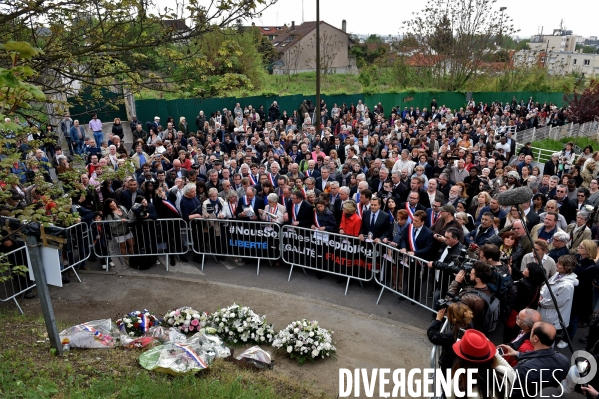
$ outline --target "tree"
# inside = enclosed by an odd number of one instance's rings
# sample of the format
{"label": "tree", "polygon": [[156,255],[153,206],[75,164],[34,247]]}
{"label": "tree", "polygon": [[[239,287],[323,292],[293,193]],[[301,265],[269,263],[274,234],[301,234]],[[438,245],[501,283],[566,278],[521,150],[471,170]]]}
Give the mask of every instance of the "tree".
{"label": "tree", "polygon": [[464,89],[467,82],[483,69],[486,62],[490,61],[502,37],[509,36],[516,32],[508,16],[495,8],[496,0],[487,1],[483,0],[447,0],[443,2],[431,2],[420,12],[415,14],[414,18],[404,22],[403,29],[406,43],[415,44],[417,51],[428,61],[425,66],[439,82],[442,89],[451,91]]}
{"label": "tree", "polygon": [[576,123],[582,123],[599,120],[599,80],[591,79],[589,85],[581,93],[577,87],[571,95],[564,95],[564,102],[568,103],[566,114],[567,118]]}
{"label": "tree", "polygon": [[[196,45],[204,35],[232,25],[239,19],[247,19],[256,17],[277,0],[228,0],[206,3],[199,0],[176,0],[171,8],[159,9],[149,0],[60,0],[8,0],[0,4],[0,43],[12,39],[30,42],[43,51],[29,65],[36,73],[35,83],[46,93],[58,92],[72,95],[79,85],[94,87],[94,95],[100,96],[100,87],[112,88],[116,85],[127,85],[133,93],[145,87],[164,90],[175,90],[191,81],[194,77],[203,76],[213,68],[208,59]],[[157,62],[175,65],[185,72],[173,75],[156,73],[153,69]],[[226,88],[236,80],[226,75],[219,86]],[[230,47],[219,48],[219,56],[226,58]]]}

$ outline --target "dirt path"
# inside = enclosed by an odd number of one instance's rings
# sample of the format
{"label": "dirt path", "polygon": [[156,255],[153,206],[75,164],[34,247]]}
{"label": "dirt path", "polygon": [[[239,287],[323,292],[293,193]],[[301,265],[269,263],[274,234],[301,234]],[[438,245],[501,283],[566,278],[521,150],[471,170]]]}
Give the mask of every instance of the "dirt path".
{"label": "dirt path", "polygon": [[[339,393],[339,368],[388,368],[392,369],[401,368],[429,367],[430,345],[423,330],[411,326],[399,325],[395,321],[310,298],[261,289],[175,277],[168,278],[134,274],[110,274],[84,273],[81,283],[74,282],[63,288],[50,288],[57,320],[73,324],[95,319],[108,318],[144,307],[160,315],[172,308],[188,305],[200,310],[210,312],[234,302],[248,306],[260,314],[266,314],[268,321],[274,323],[276,332],[294,320],[304,318],[316,320],[325,328],[334,330],[335,345],[338,349],[338,358],[300,366],[281,355],[275,355],[275,369],[308,383],[332,397]],[[39,300],[19,301],[27,314],[40,313]]]}

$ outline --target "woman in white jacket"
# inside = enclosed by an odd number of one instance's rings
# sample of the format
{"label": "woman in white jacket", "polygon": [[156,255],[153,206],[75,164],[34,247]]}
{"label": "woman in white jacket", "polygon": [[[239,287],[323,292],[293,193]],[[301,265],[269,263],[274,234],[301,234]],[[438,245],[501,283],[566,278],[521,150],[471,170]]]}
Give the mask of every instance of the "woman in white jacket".
{"label": "woman in white jacket", "polygon": [[[576,274],[573,272],[576,266],[576,259],[571,255],[564,255],[559,257],[556,266],[556,273],[548,281],[551,288],[556,299],[558,308],[566,328],[568,326],[574,292],[574,288],[579,284]],[[545,285],[541,288],[538,308],[543,320],[553,325],[557,331],[556,338],[561,331],[557,310],[549,292],[547,285]],[[566,341],[560,340],[557,345],[558,348],[565,348],[567,345]]]}

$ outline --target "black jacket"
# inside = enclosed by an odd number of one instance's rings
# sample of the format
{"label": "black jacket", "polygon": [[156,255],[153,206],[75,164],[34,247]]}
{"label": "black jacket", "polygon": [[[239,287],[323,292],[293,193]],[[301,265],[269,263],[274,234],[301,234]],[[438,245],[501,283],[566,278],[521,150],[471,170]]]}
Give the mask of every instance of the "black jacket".
{"label": "black jacket", "polygon": [[389,239],[392,238],[392,227],[389,214],[379,209],[377,217],[374,226],[371,226],[371,217],[372,213],[371,210],[365,210],[363,214],[361,230],[361,235],[367,236],[371,231],[373,235],[373,239],[379,238],[381,240],[385,238]]}
{"label": "black jacket", "polygon": [[[543,388],[552,387],[558,387],[560,383],[566,376],[570,367],[570,360],[562,354],[558,353],[552,348],[536,350],[519,354],[518,363],[514,369],[518,374],[518,379],[514,381],[514,386],[512,390],[512,398],[520,398],[522,394],[526,394],[526,392],[537,392],[541,379],[541,371],[542,369]],[[519,383],[526,384],[521,390]]]}

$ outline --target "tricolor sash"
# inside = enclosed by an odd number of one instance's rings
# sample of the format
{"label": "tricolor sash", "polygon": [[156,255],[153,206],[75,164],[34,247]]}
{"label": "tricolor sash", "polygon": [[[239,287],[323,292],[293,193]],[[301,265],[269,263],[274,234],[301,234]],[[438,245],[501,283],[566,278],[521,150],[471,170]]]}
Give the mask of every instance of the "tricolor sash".
{"label": "tricolor sash", "polygon": [[408,242],[410,249],[410,251],[415,252],[417,251],[415,231],[413,224],[409,224],[408,229]]}
{"label": "tricolor sash", "polygon": [[297,220],[297,206],[296,204],[292,204],[292,218],[293,222],[296,222]]}
{"label": "tricolor sash", "polygon": [[278,187],[277,186],[276,182],[273,175],[271,174],[273,173],[269,173],[268,175],[272,185],[273,185],[274,188]]}
{"label": "tricolor sash", "polygon": [[316,208],[314,211],[314,225],[318,228],[322,227],[321,226],[318,220]]}
{"label": "tricolor sash", "polygon": [[[269,213],[275,215],[277,214],[277,208],[276,206],[274,207],[269,207]],[[268,220],[269,221],[273,220],[271,216],[267,214]]]}
{"label": "tricolor sash", "polygon": [[430,219],[430,226],[433,226],[436,222],[438,219],[438,213],[436,216],[435,213],[431,208]]}
{"label": "tricolor sash", "polygon": [[227,203],[229,209],[232,216],[230,217],[235,218],[236,216],[236,204],[233,204],[230,202]]}
{"label": "tricolor sash", "polygon": [[413,220],[414,218],[414,211],[413,213],[409,205],[409,202],[406,202],[405,207],[407,212],[408,212],[410,220]]}
{"label": "tricolor sash", "polygon": [[256,179],[254,177],[252,174],[249,174],[249,178],[251,182],[252,185],[256,185],[257,183]]}
{"label": "tricolor sash", "polygon": [[362,218],[363,209],[362,211],[362,205],[363,204],[359,203],[357,205],[357,212],[356,212],[360,218],[361,220]]}

